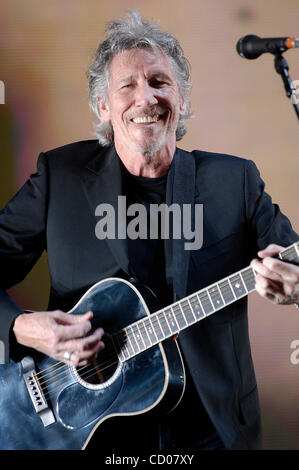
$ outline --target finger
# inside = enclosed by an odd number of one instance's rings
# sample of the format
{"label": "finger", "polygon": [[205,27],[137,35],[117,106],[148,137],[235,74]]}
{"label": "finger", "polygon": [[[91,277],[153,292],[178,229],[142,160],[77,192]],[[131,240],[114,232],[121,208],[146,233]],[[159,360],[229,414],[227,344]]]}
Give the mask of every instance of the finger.
{"label": "finger", "polygon": [[270,270],[280,275],[283,281],[287,281],[293,283],[298,283],[299,281],[299,267],[295,265],[273,258],[269,257],[267,257],[263,259],[263,265]]}
{"label": "finger", "polygon": [[[99,339],[97,339],[89,344],[82,347],[77,348],[78,347],[73,345],[67,346],[68,350],[72,351],[72,353],[69,361],[64,362],[77,366],[78,365],[83,365],[84,362],[88,363],[91,360],[97,356],[97,355],[105,346],[104,342]],[[71,348],[73,347],[78,349],[72,350]],[[60,355],[63,356],[63,353]]]}
{"label": "finger", "polygon": [[78,352],[92,350],[101,342],[104,332],[103,328],[99,328],[91,335],[78,339],[73,339],[66,341],[60,342],[59,347],[59,351],[63,352],[66,351]]}
{"label": "finger", "polygon": [[66,313],[59,310],[54,310],[56,311],[51,312],[52,316],[56,321],[58,323],[63,325],[67,325],[79,323],[91,320],[93,316],[93,312],[89,311],[84,314],[76,314]]}
{"label": "finger", "polygon": [[276,304],[278,303],[282,303],[284,300],[284,295],[278,287],[270,284],[269,284],[268,280],[264,279],[258,275],[257,277],[256,290],[258,294]]}
{"label": "finger", "polygon": [[255,259],[251,261],[250,266],[254,269],[255,273],[257,273],[264,277],[264,278],[268,278],[274,281],[282,282],[282,278],[281,277],[278,273],[274,272],[270,269],[262,262],[256,259]]}
{"label": "finger", "polygon": [[104,349],[104,344],[105,343],[102,342],[98,343],[97,347],[87,351],[75,352],[71,355],[71,361],[75,366],[90,362],[91,360],[96,358],[97,354],[103,349]]}
{"label": "finger", "polygon": [[76,324],[66,325],[58,325],[57,324],[55,333],[56,335],[57,343],[59,344],[64,341],[71,339],[82,338],[86,336],[87,334],[91,329],[91,322],[89,321],[84,321],[86,322],[81,322]]}
{"label": "finger", "polygon": [[278,282],[274,281],[259,274],[257,274],[255,279],[256,283],[256,287],[258,286],[265,290],[266,290],[272,293],[277,293],[284,294],[284,292],[282,284]]}

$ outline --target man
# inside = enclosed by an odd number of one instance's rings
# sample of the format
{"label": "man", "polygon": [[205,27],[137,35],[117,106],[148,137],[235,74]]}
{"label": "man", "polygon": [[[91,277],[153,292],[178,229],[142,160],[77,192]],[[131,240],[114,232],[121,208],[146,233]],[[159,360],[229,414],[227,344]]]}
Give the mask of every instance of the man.
{"label": "man", "polygon": [[[40,155],[36,172],[0,214],[0,230],[1,288],[6,289],[23,279],[41,254],[46,248],[51,276],[51,291],[48,312],[22,313],[3,292],[2,297],[2,321],[6,321],[6,335],[10,329],[12,354],[14,359],[20,356],[21,346],[29,347],[71,365],[84,365],[103,350],[103,327],[91,333],[92,311],[80,316],[67,313],[91,285],[104,278],[114,276],[141,281],[150,286],[164,306],[245,267],[257,253],[262,260],[254,259],[251,264],[256,273],[256,289],[264,297],[275,303],[299,303],[299,267],[274,258],[282,248],[299,240],[289,222],[263,191],[264,186],[253,163],[240,158],[197,151],[190,153],[176,148],[176,143],[185,133],[184,122],[190,115],[188,65],[177,40],[154,25],[145,21],[134,11],[124,20],[110,22],[108,37],[99,47],[89,72],[90,102],[99,119],[97,130],[98,141],[78,142]],[[258,398],[248,336],[246,302],[244,298],[181,333],[178,339],[186,369],[187,378],[184,398],[171,414],[156,418],[142,417],[142,434],[138,428],[131,434],[126,431],[125,417],[122,424],[108,423],[104,435],[104,449],[108,448],[112,436],[117,438],[116,447],[150,450],[199,449],[254,449],[260,447],[260,422]],[[95,234],[96,209],[100,203],[110,204],[116,209],[118,195],[125,195],[129,204],[140,203],[148,208],[152,204],[203,204],[203,247],[193,251],[184,249],[184,239],[165,240],[145,238],[120,240],[98,239]],[[191,415],[198,426],[189,426]]]}

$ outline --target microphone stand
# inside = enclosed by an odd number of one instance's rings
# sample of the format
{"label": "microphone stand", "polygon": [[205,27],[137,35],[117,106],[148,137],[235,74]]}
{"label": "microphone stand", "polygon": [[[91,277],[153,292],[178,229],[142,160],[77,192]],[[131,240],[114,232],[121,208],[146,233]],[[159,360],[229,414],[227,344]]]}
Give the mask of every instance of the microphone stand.
{"label": "microphone stand", "polygon": [[286,92],[287,97],[290,97],[295,110],[296,114],[299,120],[299,107],[297,102],[296,91],[288,73],[289,66],[286,60],[282,55],[282,54],[279,53],[275,55],[274,63],[276,72],[281,75],[284,85]]}

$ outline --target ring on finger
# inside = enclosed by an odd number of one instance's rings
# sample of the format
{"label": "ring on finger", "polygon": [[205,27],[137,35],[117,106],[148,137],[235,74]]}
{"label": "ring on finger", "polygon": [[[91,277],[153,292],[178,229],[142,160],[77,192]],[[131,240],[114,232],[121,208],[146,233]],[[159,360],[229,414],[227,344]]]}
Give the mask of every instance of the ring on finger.
{"label": "ring on finger", "polygon": [[71,359],[72,353],[73,352],[65,351],[64,354],[64,356],[63,356],[65,360],[69,361]]}

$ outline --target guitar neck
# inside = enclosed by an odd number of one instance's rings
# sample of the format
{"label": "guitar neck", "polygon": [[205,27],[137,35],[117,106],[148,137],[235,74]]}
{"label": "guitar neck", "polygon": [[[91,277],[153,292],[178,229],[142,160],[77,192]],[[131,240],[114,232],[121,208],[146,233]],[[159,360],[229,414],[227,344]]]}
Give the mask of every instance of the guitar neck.
{"label": "guitar neck", "polygon": [[[254,271],[251,267],[247,267],[235,273],[166,307],[126,327],[112,336],[113,341],[117,350],[120,361],[124,362],[156,344],[179,333],[181,331],[227,306],[246,296],[251,292],[255,290],[255,275]],[[299,265],[299,241],[279,252],[279,259]]]}

